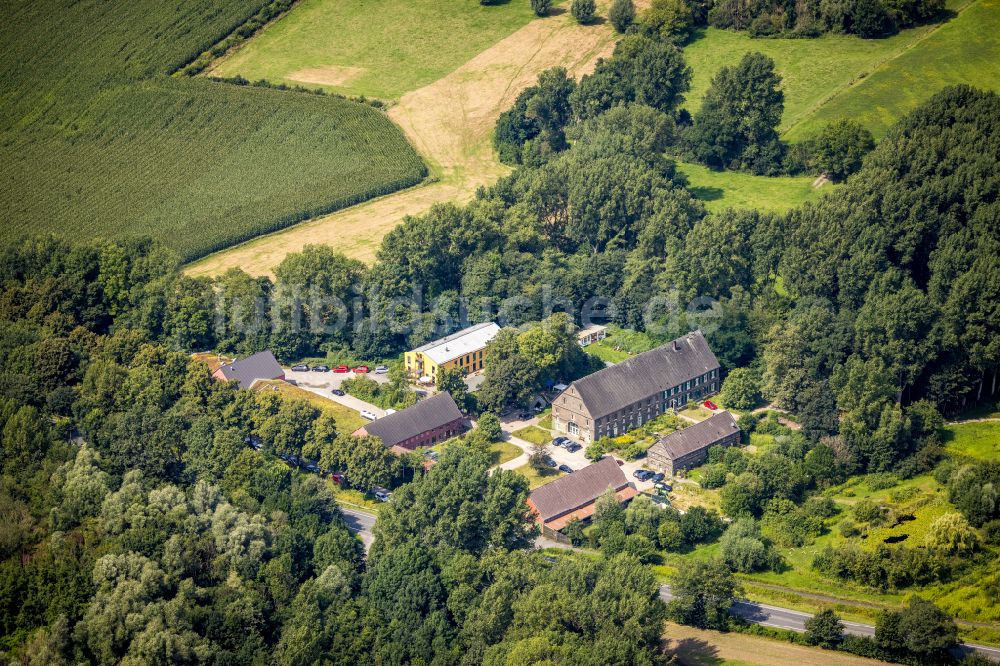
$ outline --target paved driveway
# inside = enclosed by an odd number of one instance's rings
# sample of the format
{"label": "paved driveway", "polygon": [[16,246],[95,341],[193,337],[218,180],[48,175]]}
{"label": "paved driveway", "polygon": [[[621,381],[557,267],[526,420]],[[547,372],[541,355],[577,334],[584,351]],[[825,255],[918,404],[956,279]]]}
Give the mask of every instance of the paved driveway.
{"label": "paved driveway", "polygon": [[[356,411],[369,410],[379,417],[385,416],[384,410],[372,404],[350,395],[338,396],[331,392],[334,388],[338,388],[345,379],[357,376],[353,373],[314,372],[310,371],[296,372],[289,369],[285,369],[286,380],[293,380],[299,387],[314,393],[326,399],[336,402]],[[369,372],[368,376],[380,383],[388,382],[388,375],[379,375]]]}
{"label": "paved driveway", "polygon": [[[522,448],[526,454],[530,454],[532,444],[513,436],[513,432],[525,427],[538,424],[540,417],[535,415],[525,419],[512,415],[502,419],[501,424],[504,431],[508,436],[508,440]],[[549,445],[550,456],[559,464],[566,464],[575,471],[587,466],[592,463],[584,456],[585,446],[572,453],[561,447]],[[637,469],[645,469],[641,461],[625,461],[622,469],[631,483],[640,491],[646,491],[651,490],[654,484],[650,481],[640,481],[632,475]],[[507,463],[502,466],[506,469],[513,469],[527,462],[527,457],[514,459],[520,463],[509,467]]]}

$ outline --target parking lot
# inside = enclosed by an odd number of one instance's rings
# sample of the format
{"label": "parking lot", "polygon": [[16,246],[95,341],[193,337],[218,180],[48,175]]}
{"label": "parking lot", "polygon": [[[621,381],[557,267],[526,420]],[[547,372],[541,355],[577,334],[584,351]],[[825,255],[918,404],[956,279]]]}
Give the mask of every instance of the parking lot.
{"label": "parking lot", "polygon": [[[566,448],[549,445],[550,456],[558,464],[565,464],[575,471],[592,463],[584,455],[585,447],[582,442],[577,442],[582,447],[574,452],[567,451]],[[653,481],[640,481],[633,476],[634,471],[645,468],[641,461],[624,461],[622,469],[628,479],[639,491],[651,491],[654,485]],[[535,416],[527,419],[521,419],[516,416],[509,416],[502,419],[502,427],[508,434],[527,426],[538,424],[539,417]],[[530,454],[532,444],[512,436],[510,441],[524,449],[526,453]]]}

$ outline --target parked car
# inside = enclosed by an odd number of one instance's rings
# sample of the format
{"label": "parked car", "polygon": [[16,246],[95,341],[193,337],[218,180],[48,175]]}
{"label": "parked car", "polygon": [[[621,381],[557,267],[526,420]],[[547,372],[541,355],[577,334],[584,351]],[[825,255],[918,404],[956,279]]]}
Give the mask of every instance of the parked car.
{"label": "parked car", "polygon": [[565,464],[561,464],[558,466],[558,470],[560,471],[568,474],[573,472],[573,470],[569,465]]}
{"label": "parked car", "polygon": [[310,472],[315,473],[319,473],[320,471],[319,467],[315,464],[310,463],[305,466],[306,469]]}
{"label": "parked car", "polygon": [[572,442],[568,438],[560,436],[553,439],[552,445],[560,447],[570,444]]}
{"label": "parked car", "polygon": [[363,374],[370,372],[369,366],[365,365],[360,365],[353,368],[353,372]]}
{"label": "parked car", "polygon": [[391,408],[387,408],[389,409],[384,410],[386,416],[396,413],[397,410]]}
{"label": "parked car", "polygon": [[345,365],[340,365],[335,368],[334,368],[333,372],[338,373],[346,373],[350,371],[350,370],[349,366]]}
{"label": "parked car", "polygon": [[378,374],[384,374],[388,373],[389,369],[388,366],[382,365],[380,365],[375,368],[375,373]]}
{"label": "parked car", "polygon": [[298,364],[291,367],[291,370],[298,372],[308,371],[310,370],[310,366],[306,364]]}
{"label": "parked car", "polygon": [[572,453],[578,451],[583,447],[579,444],[571,441],[564,445],[564,447],[567,451]]}
{"label": "parked car", "polygon": [[717,405],[713,402],[710,400],[706,400],[703,404],[706,408],[713,411],[717,409]]}
{"label": "parked car", "polygon": [[553,468],[557,468],[558,464],[555,460],[550,457],[546,458],[545,463],[548,467]]}
{"label": "parked car", "polygon": [[654,493],[659,494],[665,494],[669,493],[672,489],[668,484],[658,483],[654,483]]}
{"label": "parked car", "polygon": [[651,479],[654,483],[658,483],[662,481],[665,477],[665,475],[661,472],[657,473],[655,473],[651,478]]}
{"label": "parked car", "polygon": [[338,389],[332,389],[331,393],[334,395],[339,396],[344,396],[345,394],[344,390]]}
{"label": "parked car", "polygon": [[654,475],[650,470],[639,469],[633,472],[633,476],[640,481],[645,481],[650,479]]}
{"label": "parked car", "polygon": [[391,493],[383,490],[377,490],[373,492],[375,499],[381,502],[387,502],[391,497]]}
{"label": "parked car", "polygon": [[330,476],[331,480],[339,485],[343,485],[345,482],[345,477],[340,473],[331,473]]}
{"label": "parked car", "polygon": [[315,365],[317,366],[313,366],[312,371],[317,372],[328,372],[330,371],[330,367],[326,365]]}
{"label": "parked car", "polygon": [[361,410],[360,414],[362,418],[372,421],[376,420],[379,417],[369,410]]}
{"label": "parked car", "polygon": [[431,460],[438,460],[439,456],[438,452],[432,449],[428,449],[423,452],[423,456]]}

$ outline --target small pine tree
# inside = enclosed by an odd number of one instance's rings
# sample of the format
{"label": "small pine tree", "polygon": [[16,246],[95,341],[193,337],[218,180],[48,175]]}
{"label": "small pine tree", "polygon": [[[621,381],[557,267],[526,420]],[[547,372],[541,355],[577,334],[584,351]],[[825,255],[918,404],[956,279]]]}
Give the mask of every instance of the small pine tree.
{"label": "small pine tree", "polygon": [[614,0],[609,11],[609,19],[616,32],[623,33],[634,23],[636,15],[635,5],[632,0]]}
{"label": "small pine tree", "polygon": [[535,14],[540,17],[546,16],[551,8],[552,0],[531,0],[531,6]]}
{"label": "small pine tree", "polygon": [[595,0],[573,0],[571,7],[571,15],[581,24],[590,24],[595,18],[596,7]]}

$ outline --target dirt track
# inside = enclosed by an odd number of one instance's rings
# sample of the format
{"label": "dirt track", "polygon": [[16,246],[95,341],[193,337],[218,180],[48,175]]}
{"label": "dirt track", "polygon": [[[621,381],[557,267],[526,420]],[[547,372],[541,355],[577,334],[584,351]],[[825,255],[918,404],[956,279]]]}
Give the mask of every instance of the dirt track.
{"label": "dirt track", "polygon": [[[483,52],[447,76],[423,88],[406,94],[389,111],[389,116],[399,125],[438,180],[318,218],[209,256],[187,267],[190,275],[217,275],[236,265],[254,275],[269,274],[287,253],[298,251],[306,244],[328,244],[350,256],[366,261],[372,261],[383,236],[407,215],[419,214],[438,202],[467,202],[479,186],[493,182],[508,170],[496,160],[490,138],[498,114],[509,107],[521,90],[534,83],[539,72],[553,66],[564,66],[576,78],[591,71],[599,57],[610,55],[616,37],[608,23],[579,27],[566,12],[533,22]],[[607,2],[600,2],[599,13],[606,13]]]}

